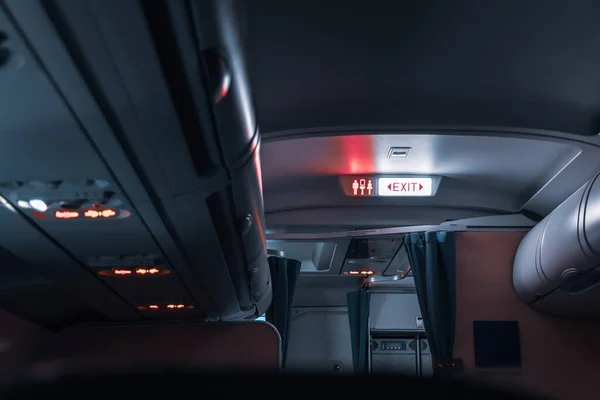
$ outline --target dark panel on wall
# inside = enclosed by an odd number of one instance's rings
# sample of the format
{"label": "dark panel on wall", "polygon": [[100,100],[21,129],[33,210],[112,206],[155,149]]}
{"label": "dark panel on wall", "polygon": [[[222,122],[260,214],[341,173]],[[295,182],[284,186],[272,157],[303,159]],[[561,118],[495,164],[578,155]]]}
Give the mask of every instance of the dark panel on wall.
{"label": "dark panel on wall", "polygon": [[49,329],[59,329],[73,323],[98,322],[106,321],[106,317],[72,293],[48,279],[36,268],[0,246],[0,308],[20,316],[34,323]]}
{"label": "dark panel on wall", "polygon": [[521,363],[518,321],[473,321],[474,348],[475,356],[475,365],[478,367],[519,367]]}

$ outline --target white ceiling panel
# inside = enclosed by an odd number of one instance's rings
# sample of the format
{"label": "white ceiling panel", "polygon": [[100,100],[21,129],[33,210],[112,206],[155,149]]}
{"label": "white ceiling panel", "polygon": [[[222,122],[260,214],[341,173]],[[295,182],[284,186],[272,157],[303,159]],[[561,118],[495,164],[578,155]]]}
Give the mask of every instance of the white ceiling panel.
{"label": "white ceiling panel", "polygon": [[[352,217],[352,210],[361,207],[369,209],[374,219],[380,222],[382,211],[375,211],[377,207],[402,207],[409,216],[412,209],[437,208],[470,210],[474,212],[519,212],[527,204],[534,205],[527,210],[545,214],[557,205],[600,169],[600,150],[589,143],[559,139],[509,136],[445,134],[381,134],[319,136],[267,141],[261,148],[262,173],[267,218],[281,226],[286,220],[285,212],[298,224],[296,210],[304,210],[302,214],[318,209],[320,214],[331,212],[336,214],[335,220],[344,219],[338,214],[348,214],[348,218]],[[345,175],[396,175],[441,176],[442,180],[437,195],[427,198],[354,198],[343,195],[338,177]],[[410,148],[408,157],[395,159],[388,157],[391,147]],[[362,224],[370,217],[365,214],[360,218]]]}
{"label": "white ceiling panel", "polygon": [[[580,152],[578,147],[561,143],[528,139],[486,136],[430,135],[351,135],[296,139],[265,143],[262,150],[263,178],[267,186],[270,181],[304,176],[359,174],[396,174],[437,175],[474,180],[483,180],[498,187],[530,185],[533,181],[547,180]],[[410,154],[406,159],[388,159],[388,153],[391,147],[411,147]]]}

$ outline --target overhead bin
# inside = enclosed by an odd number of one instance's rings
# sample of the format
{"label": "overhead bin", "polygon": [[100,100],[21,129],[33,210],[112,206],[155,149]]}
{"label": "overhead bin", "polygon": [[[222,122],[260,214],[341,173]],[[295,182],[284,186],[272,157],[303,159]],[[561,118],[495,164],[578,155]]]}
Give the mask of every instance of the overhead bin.
{"label": "overhead bin", "polygon": [[600,264],[600,173],[584,185],[533,228],[524,237],[517,251],[514,263],[513,280],[516,291],[526,301],[536,308],[557,314],[573,316],[600,317],[600,274],[598,268]]}
{"label": "overhead bin", "polygon": [[187,317],[211,320],[252,319],[266,312],[271,300],[271,285],[266,249],[262,192],[258,154],[260,139],[250,102],[231,4],[222,1],[193,3],[189,9],[186,2],[125,2],[110,0],[99,2],[6,2],[9,50],[25,61],[7,66],[0,74],[6,74],[7,91],[20,94],[17,101],[0,111],[7,135],[2,154],[13,166],[0,174],[0,193],[6,204],[0,223],[5,228],[0,245],[111,319],[130,320],[143,317]]}

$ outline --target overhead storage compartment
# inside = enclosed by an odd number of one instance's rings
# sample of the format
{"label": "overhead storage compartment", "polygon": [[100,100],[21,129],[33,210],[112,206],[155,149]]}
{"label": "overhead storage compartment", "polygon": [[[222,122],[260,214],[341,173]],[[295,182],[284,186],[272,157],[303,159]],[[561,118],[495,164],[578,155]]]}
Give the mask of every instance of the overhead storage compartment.
{"label": "overhead storage compartment", "polygon": [[271,285],[267,257],[259,153],[260,136],[254,119],[231,6],[228,2],[204,2],[190,6],[184,2],[125,2],[109,0],[100,2],[11,2],[0,10],[0,24],[8,33],[7,47],[24,62],[10,64],[1,71],[8,93],[20,93],[0,111],[0,120],[4,121],[2,159],[12,167],[0,171],[0,245],[53,283],[75,295],[101,314],[96,320],[131,320],[160,317],[215,320],[252,319],[263,314],[271,302]]}
{"label": "overhead storage compartment", "polygon": [[600,262],[600,173],[566,200],[532,229],[523,239],[516,253],[513,274],[513,280],[516,291],[525,301],[538,309],[561,315],[589,317],[600,317],[600,275],[598,269]]}

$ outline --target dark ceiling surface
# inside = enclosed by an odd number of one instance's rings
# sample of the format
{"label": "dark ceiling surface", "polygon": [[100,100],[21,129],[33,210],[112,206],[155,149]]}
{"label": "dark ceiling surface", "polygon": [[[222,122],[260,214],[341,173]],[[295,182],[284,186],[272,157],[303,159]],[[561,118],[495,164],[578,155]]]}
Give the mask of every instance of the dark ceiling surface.
{"label": "dark ceiling surface", "polygon": [[342,126],[408,125],[481,126],[539,129],[584,135],[596,135],[600,130],[600,1],[413,1],[409,2],[332,0],[240,1],[247,65],[260,127],[264,135],[277,131]]}

